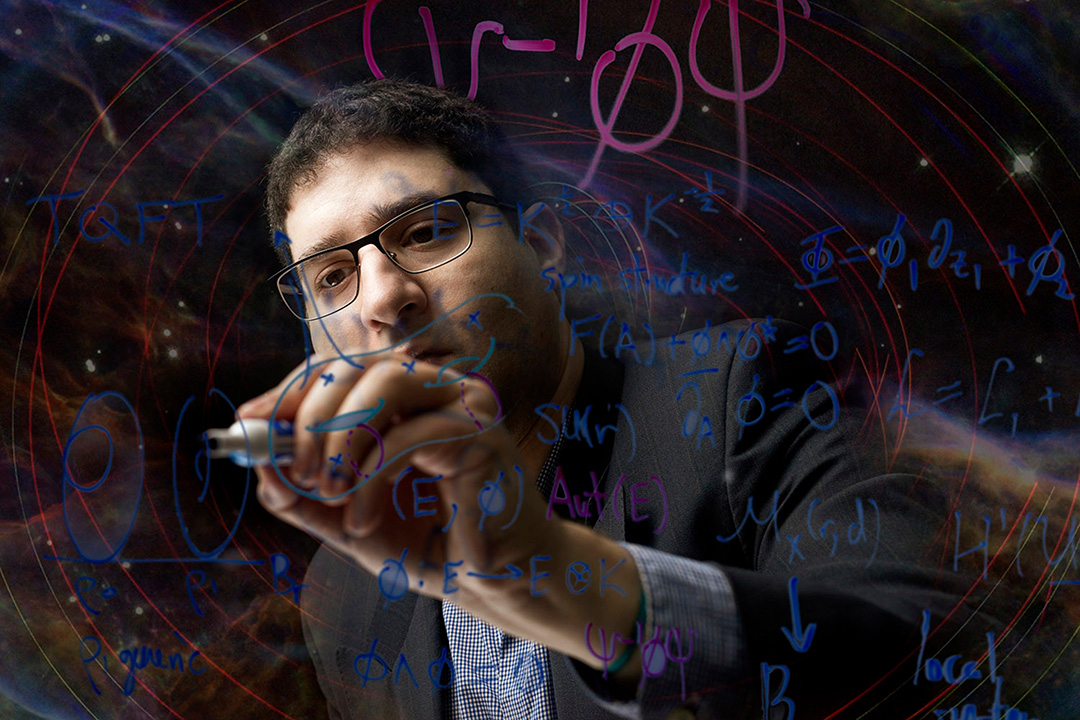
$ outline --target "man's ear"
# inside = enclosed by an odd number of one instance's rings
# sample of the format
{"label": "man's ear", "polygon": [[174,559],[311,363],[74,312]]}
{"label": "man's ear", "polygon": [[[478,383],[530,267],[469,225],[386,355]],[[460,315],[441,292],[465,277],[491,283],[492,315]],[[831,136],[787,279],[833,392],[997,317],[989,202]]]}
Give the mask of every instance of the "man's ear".
{"label": "man's ear", "polygon": [[520,240],[529,244],[537,255],[541,268],[553,267],[562,272],[565,264],[565,237],[562,224],[557,214],[549,204],[537,201],[521,214],[519,236]]}

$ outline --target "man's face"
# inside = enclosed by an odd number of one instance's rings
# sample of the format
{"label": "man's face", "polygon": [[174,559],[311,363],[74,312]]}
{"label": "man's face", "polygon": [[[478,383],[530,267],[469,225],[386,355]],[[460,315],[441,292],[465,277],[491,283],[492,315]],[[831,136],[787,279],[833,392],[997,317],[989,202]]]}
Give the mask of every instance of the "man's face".
{"label": "man's face", "polygon": [[[560,331],[556,295],[544,293],[543,267],[562,264],[562,235],[555,230],[542,235],[527,230],[522,243],[507,217],[514,211],[470,203],[467,207],[474,233],[471,248],[452,262],[420,274],[406,274],[372,244],[360,249],[359,297],[345,309],[309,324],[315,351],[324,354],[368,352],[389,349],[440,365],[457,358],[478,358],[450,365],[457,370],[471,370],[488,354],[494,337],[495,351],[478,372],[493,381],[506,412],[508,429],[517,436],[524,431],[535,406],[548,401],[559,383],[568,345],[566,333]],[[378,140],[333,157],[321,168],[313,181],[294,189],[285,225],[294,259],[304,258],[330,242],[337,246],[367,235],[409,207],[460,191],[491,192],[477,177],[454,166],[441,150]],[[489,292],[503,296],[473,299]]]}

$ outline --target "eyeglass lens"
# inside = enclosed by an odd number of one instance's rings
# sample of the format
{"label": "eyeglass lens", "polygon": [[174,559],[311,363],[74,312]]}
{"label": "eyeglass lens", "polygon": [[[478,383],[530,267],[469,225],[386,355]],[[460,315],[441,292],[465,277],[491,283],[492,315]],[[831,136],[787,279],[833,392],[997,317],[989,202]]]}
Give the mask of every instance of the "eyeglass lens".
{"label": "eyeglass lens", "polygon": [[[420,207],[403,215],[384,228],[378,236],[380,245],[393,262],[404,270],[415,273],[428,270],[455,258],[468,248],[472,232],[463,207],[458,201],[448,200]],[[279,279],[278,285],[284,300],[297,315],[305,319],[314,319],[334,313],[354,301],[358,295],[360,276],[356,258],[351,251],[342,249],[318,254],[300,263]]]}

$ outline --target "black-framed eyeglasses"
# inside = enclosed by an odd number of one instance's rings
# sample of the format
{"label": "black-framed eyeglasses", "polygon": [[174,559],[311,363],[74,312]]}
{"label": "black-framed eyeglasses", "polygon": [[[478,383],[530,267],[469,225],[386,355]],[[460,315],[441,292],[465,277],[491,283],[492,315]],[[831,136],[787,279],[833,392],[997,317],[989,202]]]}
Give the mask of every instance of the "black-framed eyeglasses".
{"label": "black-framed eyeglasses", "polygon": [[[473,236],[472,227],[466,207],[469,202],[497,207],[513,208],[490,195],[467,191],[461,191],[421,204],[395,217],[371,233],[343,245],[318,252],[297,261],[271,276],[283,300],[295,316],[306,322],[326,317],[343,309],[358,298],[360,285],[359,250],[372,243],[399,268],[408,274],[419,274],[446,264],[460,257],[471,247]],[[496,221],[479,226],[500,224]]]}

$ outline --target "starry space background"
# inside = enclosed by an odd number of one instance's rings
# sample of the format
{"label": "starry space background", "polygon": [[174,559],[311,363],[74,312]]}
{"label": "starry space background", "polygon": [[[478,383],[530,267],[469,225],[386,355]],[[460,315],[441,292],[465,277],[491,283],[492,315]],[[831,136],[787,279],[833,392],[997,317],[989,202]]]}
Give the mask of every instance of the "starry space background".
{"label": "starry space background", "polygon": [[[1015,597],[1017,610],[1003,643],[1012,701],[1037,717],[1074,717],[1078,708],[1075,588],[1053,581],[1079,578],[1069,526],[1080,475],[1080,318],[1074,298],[1080,271],[1080,3],[1002,0],[783,3],[783,36],[773,1],[738,2],[743,101],[737,101],[728,4],[681,1],[647,2],[335,2],[11,2],[0,13],[0,229],[0,384],[3,402],[0,510],[0,716],[14,718],[153,717],[317,717],[324,711],[287,580],[271,578],[272,555],[288,557],[287,577],[298,583],[316,543],[262,513],[241,469],[197,462],[197,433],[230,422],[232,406],[272,386],[304,357],[304,333],[265,281],[277,266],[261,205],[265,164],[300,112],[325,90],[382,73],[436,83],[432,46],[438,47],[440,81],[490,106],[536,174],[535,194],[559,205],[574,245],[566,272],[596,279],[567,290],[570,314],[613,314],[630,325],[640,350],[645,325],[659,337],[744,316],[835,327],[834,380],[865,403],[863,434],[886,468],[942,477],[955,488],[954,503],[970,517],[1002,513],[991,552],[1042,539],[1016,529],[1015,518],[1032,507],[1049,517],[1051,549],[1064,560],[1021,577],[1000,561],[995,592]],[[147,668],[127,696],[120,651],[145,646],[201,658],[202,673]],[[734,288],[705,293],[663,291],[684,270]],[[656,282],[629,292],[620,280],[635,266]],[[506,40],[550,41],[541,53],[508,48]],[[501,23],[503,33],[473,37],[483,21]],[[649,24],[651,43],[619,43]],[[837,225],[816,253],[806,239]],[[944,218],[951,222],[951,247],[943,256]],[[435,40],[430,42],[420,8],[428,7]],[[64,483],[64,458],[81,487]],[[202,552],[228,562],[191,561]]]}

